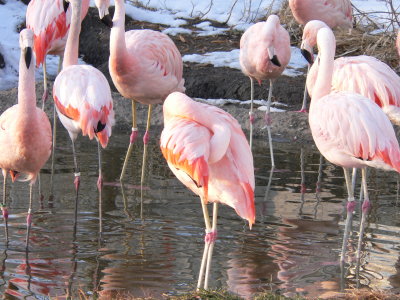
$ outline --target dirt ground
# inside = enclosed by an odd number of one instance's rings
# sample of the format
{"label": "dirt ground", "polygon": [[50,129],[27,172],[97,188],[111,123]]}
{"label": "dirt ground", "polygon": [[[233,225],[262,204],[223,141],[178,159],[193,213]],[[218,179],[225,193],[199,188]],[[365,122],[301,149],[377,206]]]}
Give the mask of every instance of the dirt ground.
{"label": "dirt ground", "polygon": [[[218,68],[211,65],[204,64],[184,63],[184,71],[185,85],[187,95],[194,98],[217,99],[231,99],[248,100],[250,96],[250,81],[241,71],[229,68]],[[85,61],[99,69],[105,74],[112,88],[116,118],[116,129],[129,131],[131,127],[131,101],[121,97],[113,85],[108,72],[109,40],[110,29],[99,21],[97,9],[91,8],[83,22],[80,40],[80,54]],[[290,77],[282,76],[275,81],[273,93],[274,100],[286,104],[286,112],[272,113],[272,137],[284,141],[294,141],[302,143],[311,143],[312,139],[309,129],[306,113],[296,112],[301,106],[305,77]],[[225,35],[201,37],[193,35],[180,35],[172,37],[182,55],[194,53],[203,53],[213,51],[228,51],[239,47],[241,32],[231,31],[230,35]],[[242,124],[242,128],[246,133],[248,126],[248,105],[227,104],[220,107],[233,115]],[[17,98],[17,89],[12,89],[5,91],[0,91],[0,110],[3,111],[15,103]],[[126,30],[142,28],[148,28],[156,30],[163,29],[161,25],[135,21],[127,17],[126,22]],[[264,121],[264,112],[256,109],[255,114],[254,135],[259,136],[265,136]],[[263,86],[255,85],[255,99],[267,99],[268,93],[268,83],[263,83]],[[162,128],[162,105],[157,105],[154,109],[152,125]],[[145,126],[147,110],[147,106],[139,105],[138,110],[138,116],[139,126]],[[43,89],[42,82],[37,82],[37,88],[38,104],[40,101]],[[191,20],[188,28],[192,29],[194,24],[204,20]],[[45,108],[50,113],[52,105],[48,103]],[[49,86],[51,91],[52,81]],[[52,97],[50,93],[50,103]]]}

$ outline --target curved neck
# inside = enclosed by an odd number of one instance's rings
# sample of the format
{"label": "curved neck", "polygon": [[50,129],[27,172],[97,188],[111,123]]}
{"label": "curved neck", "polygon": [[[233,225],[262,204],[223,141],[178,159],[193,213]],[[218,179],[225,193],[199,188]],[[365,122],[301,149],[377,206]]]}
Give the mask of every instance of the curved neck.
{"label": "curved neck", "polygon": [[21,108],[30,111],[36,106],[35,78],[35,60],[33,55],[32,57],[29,68],[27,68],[26,64],[24,51],[21,51],[19,66],[19,70],[18,93],[18,103]]}
{"label": "curved neck", "polygon": [[70,1],[72,12],[71,20],[66,46],[64,51],[63,68],[69,66],[78,64],[79,39],[81,28],[81,5],[82,7],[81,1]]}
{"label": "curved neck", "polygon": [[335,38],[331,30],[327,28],[324,28],[319,30],[317,37],[319,63],[318,70],[318,76],[314,87],[312,96],[312,100],[316,100],[323,97],[331,92],[332,78],[334,63],[335,49],[336,45],[335,42]]}
{"label": "curved neck", "polygon": [[115,9],[113,19],[113,26],[111,30],[110,37],[110,58],[124,57],[126,52],[125,29],[125,7],[124,0],[115,0]]}

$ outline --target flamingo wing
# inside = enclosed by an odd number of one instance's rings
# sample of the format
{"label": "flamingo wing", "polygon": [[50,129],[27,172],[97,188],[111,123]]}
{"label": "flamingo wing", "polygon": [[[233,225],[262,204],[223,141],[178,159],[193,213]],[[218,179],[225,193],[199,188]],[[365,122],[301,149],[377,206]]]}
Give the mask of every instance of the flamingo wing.
{"label": "flamingo wing", "polygon": [[[346,92],[334,92],[318,100],[318,102],[313,104],[318,114],[310,114],[310,125],[314,139],[319,150],[327,159],[333,163],[343,167],[362,167],[366,165],[387,169],[393,169],[400,170],[400,152],[397,144],[397,140],[392,126],[388,118],[378,106],[370,100],[360,95]],[[384,136],[381,132],[385,132]]]}
{"label": "flamingo wing", "polygon": [[[52,52],[55,54],[62,54],[65,47],[66,39],[70,24],[71,16],[71,9],[67,9],[67,13],[64,11],[63,0],[32,0],[28,5],[26,15],[26,26],[34,31],[34,49],[36,56],[36,66],[42,64],[47,53]],[[90,0],[82,0],[82,19],[86,16]]]}
{"label": "flamingo wing", "polygon": [[[138,94],[148,94],[152,89],[156,93],[161,93],[158,91],[164,91],[163,100],[172,92],[176,91],[185,92],[183,77],[182,79],[183,67],[181,54],[172,40],[166,34],[151,30],[132,30],[125,33],[127,52],[136,57],[140,57],[139,65],[141,80],[145,82],[146,93],[142,92]],[[132,70],[132,72],[137,72],[137,70]],[[149,88],[152,83],[153,86]]]}
{"label": "flamingo wing", "polygon": [[[53,95],[58,113],[73,121],[74,126],[81,129],[83,135],[88,135],[91,140],[96,135],[103,147],[106,147],[108,139],[111,134],[111,128],[115,122],[114,117],[113,103],[110,88],[106,79],[102,73],[94,67],[86,65],[71,65],[63,70],[56,78],[53,89]],[[73,126],[66,129],[74,131]]]}
{"label": "flamingo wing", "polygon": [[[255,217],[254,194],[254,170],[251,150],[238,122],[230,115],[224,111],[214,106],[196,102],[183,94],[176,92],[168,96],[164,104],[164,129],[161,136],[161,149],[171,169],[178,178],[195,193],[212,202],[220,202],[228,205],[235,209],[239,216],[248,220],[250,225],[254,223]],[[225,141],[221,142],[214,140],[220,138],[218,130],[227,130],[226,133],[229,139],[224,147]],[[214,151],[221,152],[221,147],[225,149],[222,155],[218,155],[219,159],[215,161],[210,160],[214,155]]]}

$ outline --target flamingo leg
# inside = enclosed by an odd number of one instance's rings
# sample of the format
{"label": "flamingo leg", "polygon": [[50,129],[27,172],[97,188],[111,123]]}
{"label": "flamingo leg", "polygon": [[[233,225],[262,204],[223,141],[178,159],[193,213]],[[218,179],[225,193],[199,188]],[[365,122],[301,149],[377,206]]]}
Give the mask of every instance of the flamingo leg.
{"label": "flamingo leg", "polygon": [[370,208],[370,204],[369,197],[367,183],[367,172],[366,168],[362,168],[362,186],[364,193],[364,200],[362,206],[362,216],[360,226],[359,238],[358,243],[357,252],[356,256],[358,262],[359,261],[361,252],[362,241],[365,228],[366,217],[367,217]]}
{"label": "flamingo leg", "polygon": [[2,212],[3,217],[5,226],[5,230],[6,244],[8,244],[8,212],[6,200],[6,187],[7,171],[3,171],[3,202],[1,206]]}
{"label": "flamingo leg", "polygon": [[354,209],[355,208],[354,195],[351,182],[350,180],[350,176],[349,169],[345,168],[343,168],[348,192],[347,213],[346,221],[345,226],[343,241],[341,255],[341,261],[344,262],[345,258],[345,254],[347,246],[347,242],[350,228],[351,226]]}
{"label": "flamingo leg", "polygon": [[271,157],[271,163],[272,167],[275,167],[273,151],[272,142],[271,131],[271,127],[270,129],[271,123],[270,110],[272,94],[273,86],[273,81],[274,80],[270,79],[270,86],[268,96],[267,108],[265,118],[267,131],[268,133],[268,138],[270,151]]}
{"label": "flamingo leg", "polygon": [[[300,110],[298,111],[301,112],[307,112],[307,99],[308,93],[307,88],[307,84],[305,83],[304,91],[303,96],[302,106]],[[308,67],[306,77],[307,78],[310,68],[310,64],[308,64]]]}
{"label": "flamingo leg", "polygon": [[208,288],[208,282],[211,264],[213,250],[217,234],[217,223],[218,207],[218,203],[214,201],[213,208],[213,221],[211,231],[211,239],[207,257],[207,263],[205,276],[204,283],[204,289],[207,290]]}
{"label": "flamingo leg", "polygon": [[133,145],[137,137],[138,133],[136,113],[136,101],[132,100],[132,132],[130,136],[130,142],[125,158],[120,176],[120,179],[121,185],[124,178],[126,172],[127,164],[131,155],[133,149]]}
{"label": "flamingo leg", "polygon": [[207,238],[207,234],[212,231],[211,230],[212,226],[210,222],[210,219],[208,211],[207,206],[204,202],[203,198],[201,196],[201,201],[203,213],[205,224],[206,229],[205,244],[201,263],[198,280],[197,289],[198,290],[200,289],[203,283],[203,279],[206,265],[210,243],[208,243]]}
{"label": "flamingo leg", "polygon": [[144,147],[143,154],[142,166],[141,177],[140,187],[141,193],[141,210],[140,215],[141,213],[141,218],[143,218],[143,189],[145,173],[145,169],[146,165],[148,148],[149,137],[149,133],[151,122],[151,116],[153,107],[150,103],[148,110],[148,114],[147,121],[146,130],[145,134],[143,138]]}
{"label": "flamingo leg", "polygon": [[252,77],[248,77],[250,78],[251,90],[251,104],[249,114],[249,128],[250,126],[249,141],[250,149],[252,149],[253,130],[254,116],[253,108],[254,92],[254,81]]}
{"label": "flamingo leg", "polygon": [[[54,103],[53,104],[53,128],[52,132],[53,132],[52,140],[52,144],[51,165],[50,186],[50,198],[53,198],[54,194],[54,179],[55,159],[55,152],[56,142],[57,124],[56,107]],[[59,58],[58,68],[57,73],[58,74],[60,73],[62,69],[63,57],[64,56],[60,55]]]}
{"label": "flamingo leg", "polygon": [[44,197],[42,193],[41,176],[39,171],[37,178],[38,179],[38,183],[39,199],[39,205],[40,209],[43,209],[44,207],[43,201]]}
{"label": "flamingo leg", "polygon": [[48,97],[48,89],[47,74],[46,57],[43,62],[43,78],[44,76],[43,87],[44,91],[42,97],[42,110],[44,110],[45,102],[47,101]]}
{"label": "flamingo leg", "polygon": [[32,219],[32,198],[33,183],[30,184],[30,189],[29,206],[28,211],[26,219],[27,228],[26,241],[26,248],[28,251],[29,240],[31,227]]}
{"label": "flamingo leg", "polygon": [[[204,289],[208,289],[208,280],[210,271],[212,255],[213,249],[217,235],[217,226],[218,204],[214,202],[213,211],[213,220],[211,225],[210,219],[207,207],[202,198],[202,205],[204,218],[206,226],[205,245],[201,264],[199,274],[197,289],[198,290],[203,286]],[[203,283],[203,277],[204,279],[204,286]]]}
{"label": "flamingo leg", "polygon": [[103,182],[101,162],[101,148],[99,140],[98,143],[98,155],[99,171],[99,175],[97,183],[97,187],[99,192],[99,232],[102,233],[102,192]]}
{"label": "flamingo leg", "polygon": [[52,139],[52,145],[51,164],[50,184],[50,197],[53,197],[54,193],[53,195],[54,189],[53,191],[54,181],[55,159],[56,136],[57,128],[57,121],[56,110],[56,106],[54,103],[53,108],[53,125],[52,134],[53,132]]}
{"label": "flamingo leg", "polygon": [[76,194],[78,194],[80,183],[80,173],[77,162],[77,158],[75,148],[75,144],[73,139],[71,139],[72,143],[73,156],[74,162],[74,177],[75,175],[74,183],[76,191]]}

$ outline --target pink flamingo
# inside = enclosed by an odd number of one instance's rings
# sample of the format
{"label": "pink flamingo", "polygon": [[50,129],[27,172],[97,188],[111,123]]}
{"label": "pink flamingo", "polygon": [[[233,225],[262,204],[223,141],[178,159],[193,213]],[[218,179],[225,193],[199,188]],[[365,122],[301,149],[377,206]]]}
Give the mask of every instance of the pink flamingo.
{"label": "pink flamingo", "polygon": [[35,59],[32,54],[33,40],[33,33],[30,29],[21,30],[20,37],[20,43],[21,53],[19,67],[18,103],[5,111],[0,117],[0,146],[2,150],[0,152],[0,166],[4,177],[3,186],[3,198],[2,211],[5,223],[6,239],[8,243],[8,213],[6,201],[6,186],[7,172],[10,172],[13,181],[22,173],[27,175],[24,181],[30,181],[30,194],[29,207],[27,217],[27,238],[26,242],[28,243],[32,216],[32,188],[41,169],[48,159],[51,153],[52,134],[51,130],[51,126],[47,116],[42,110],[36,107],[35,76]]}
{"label": "pink flamingo", "polygon": [[[351,0],[289,0],[289,6],[296,21],[301,25],[305,25],[312,20],[320,20],[326,23],[331,28],[341,27],[342,29],[352,28],[353,19],[352,14]],[[307,87],[305,87],[304,92],[302,106],[299,112],[307,112],[306,105],[307,107]],[[308,69],[311,68],[309,64]]]}
{"label": "pink flamingo", "polygon": [[[339,91],[348,91],[360,94],[374,101],[379,105],[393,123],[400,125],[400,78],[388,65],[377,59],[371,56],[361,55],[362,56],[342,57],[338,58],[334,61],[334,65],[332,83],[332,90]],[[311,64],[313,61],[313,48],[316,44],[316,40],[317,32],[322,28],[329,28],[326,24],[320,21],[314,20],[306,24],[303,34],[303,38],[301,48],[303,53]],[[319,73],[319,62],[312,64],[306,83],[310,95],[312,95],[316,79]]]}
{"label": "pink flamingo", "polygon": [[[61,69],[63,56],[69,28],[71,20],[71,10],[68,8],[70,3],[63,0],[31,0],[28,5],[26,13],[26,26],[34,31],[34,50],[36,57],[36,68],[43,64],[44,92],[42,98],[42,109],[44,109],[44,104],[48,97],[48,90],[46,66],[46,58],[47,54],[58,55],[59,59],[58,74]],[[50,190],[52,195],[53,191],[54,160],[56,140],[56,110],[53,106],[53,143],[51,165]],[[82,0],[82,20],[86,16],[88,9],[90,0]]]}
{"label": "pink flamingo", "polygon": [[349,168],[362,168],[362,183],[364,191],[364,201],[362,207],[362,214],[357,254],[359,259],[362,239],[365,226],[365,221],[370,205],[368,194],[366,171],[367,166],[400,172],[400,150],[394,130],[388,118],[376,103],[361,95],[352,92],[342,91],[332,91],[332,81],[334,69],[335,38],[330,28],[326,27],[319,30],[317,36],[317,42],[319,50],[319,73],[312,93],[309,117],[310,126],[313,138],[320,152],[328,161],[339,166],[343,166],[348,193],[347,216],[343,241],[341,261],[343,262],[347,243],[348,233],[355,205],[353,191],[350,181]]}
{"label": "pink flamingo", "polygon": [[107,146],[114,122],[114,113],[110,87],[106,78],[100,71],[93,67],[88,65],[78,65],[78,58],[79,36],[81,28],[81,0],[69,0],[72,7],[72,11],[71,24],[64,55],[63,69],[56,78],[53,88],[53,96],[60,121],[67,130],[71,139],[74,160],[75,174],[75,182],[76,193],[78,194],[80,179],[80,174],[77,162],[75,148],[74,144],[78,134],[88,135],[90,139],[96,138],[98,146],[99,175],[97,185],[99,192],[99,223],[100,233],[102,230],[102,198],[101,193],[103,182],[101,166],[101,149],[100,144],[104,148]]}
{"label": "pink flamingo", "polygon": [[347,28],[351,28],[353,22],[351,0],[289,0],[289,6],[291,10],[294,17],[299,24],[304,25],[312,20],[320,20],[326,23],[330,28],[341,27],[345,29]]}
{"label": "pink flamingo", "polygon": [[[63,56],[71,20],[71,10],[69,9],[69,3],[64,0],[31,0],[28,5],[26,13],[26,26],[34,31],[34,51],[36,55],[36,68],[43,64],[44,87],[43,102],[48,98],[46,66],[46,58],[47,54],[55,55],[59,56],[59,72],[61,69]],[[82,0],[82,12],[81,19],[83,20],[87,13],[90,0]]]}
{"label": "pink flamingo", "polygon": [[[239,216],[249,221],[250,229],[255,220],[254,189],[254,170],[251,150],[239,124],[231,115],[220,109],[213,106],[196,102],[182,93],[174,92],[168,96],[163,105],[164,127],[161,136],[160,144],[162,152],[171,170],[182,183],[195,193],[200,196],[206,227],[205,245],[197,288],[201,287],[205,268],[207,264],[203,288],[208,289],[208,277],[213,248],[217,233],[217,217],[218,203],[222,203],[230,206],[235,209]],[[211,225],[207,207],[207,202],[213,202],[213,220]]]}
{"label": "pink flamingo", "polygon": [[270,109],[273,85],[274,80],[281,75],[289,62],[291,57],[290,40],[288,32],[280,24],[278,16],[274,15],[270,15],[266,21],[257,23],[248,28],[241,37],[240,44],[240,63],[242,72],[250,78],[251,86],[251,95],[250,122],[250,147],[252,147],[252,134],[253,128],[252,124],[254,120],[253,113],[254,83],[254,79],[260,83],[264,80],[269,80],[270,83],[266,115],[266,119],[271,155],[272,166],[275,166],[274,161],[271,135],[270,128],[271,123],[270,116]]}
{"label": "pink flamingo", "polygon": [[[173,41],[166,34],[151,30],[132,30],[125,32],[125,7],[124,0],[115,0],[115,9],[110,36],[110,47],[109,70],[114,84],[123,97],[127,98],[132,100],[132,133],[130,137],[130,142],[121,173],[120,180],[122,184],[128,161],[132,151],[132,147],[137,135],[136,106],[136,102],[149,105],[146,132],[143,138],[144,146],[141,181],[141,194],[143,190],[144,174],[147,152],[147,146],[149,138],[149,132],[152,108],[154,104],[162,103],[169,94],[174,91],[185,92],[184,79],[182,79],[183,67],[181,55]],[[99,9],[100,17],[109,18],[108,11],[109,0],[97,0],[96,3]],[[141,196],[141,217],[143,210],[143,199]]]}

